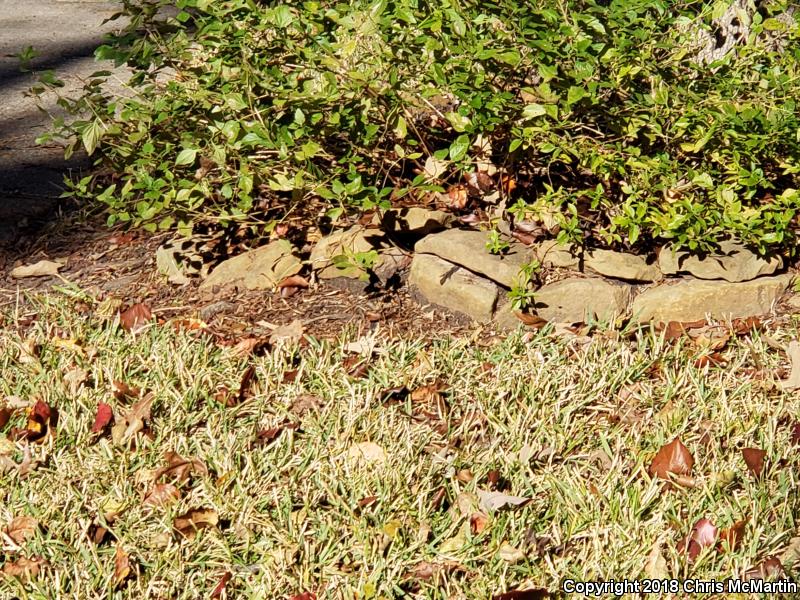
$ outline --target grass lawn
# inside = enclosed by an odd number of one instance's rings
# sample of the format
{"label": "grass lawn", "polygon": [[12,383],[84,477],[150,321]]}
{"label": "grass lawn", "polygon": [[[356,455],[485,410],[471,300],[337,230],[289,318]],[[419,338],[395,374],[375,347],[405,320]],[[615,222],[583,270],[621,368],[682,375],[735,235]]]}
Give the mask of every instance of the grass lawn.
{"label": "grass lawn", "polygon": [[[788,373],[789,359],[778,348],[798,335],[792,326],[732,336],[714,359],[697,359],[702,347],[719,346],[714,336],[665,341],[663,334],[557,333],[552,327],[495,338],[479,331],[471,338],[412,342],[347,336],[333,342],[284,343],[257,354],[219,345],[210,334],[176,329],[168,319],[126,332],[108,306],[75,294],[51,292],[5,308],[0,333],[0,393],[8,419],[0,435],[0,523],[4,557],[1,598],[392,598],[483,599],[517,589],[545,588],[557,596],[563,580],[742,577],[752,568],[775,572],[775,555],[789,574],[799,550],[797,521],[798,397],[776,383]],[[647,474],[655,454],[678,436],[694,459],[673,484]],[[687,548],[678,548],[701,517],[712,521],[697,526]],[[761,475],[757,452],[742,456],[744,447],[766,452]]]}

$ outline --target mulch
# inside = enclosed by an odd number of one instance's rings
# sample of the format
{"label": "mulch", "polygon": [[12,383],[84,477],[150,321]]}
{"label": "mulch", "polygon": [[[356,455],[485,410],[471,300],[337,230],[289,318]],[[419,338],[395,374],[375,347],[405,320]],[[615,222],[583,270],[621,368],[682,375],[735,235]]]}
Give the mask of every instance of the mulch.
{"label": "mulch", "polygon": [[[145,302],[159,318],[199,318],[221,334],[233,339],[269,325],[280,326],[298,319],[303,322],[306,334],[319,339],[336,337],[345,331],[360,335],[379,329],[387,336],[405,339],[431,339],[444,335],[465,334],[475,330],[475,325],[438,308],[419,304],[404,286],[398,289],[359,290],[336,281],[315,283],[290,297],[282,297],[279,292],[223,290],[212,296],[198,293],[199,279],[181,286],[168,283],[156,270],[155,251],[171,234],[110,229],[98,218],[87,218],[72,214],[64,217],[36,235],[0,252],[0,309],[28,303],[33,294],[46,292],[55,288],[81,290],[99,301],[110,297],[120,300],[123,306]],[[57,277],[14,279],[9,274],[15,266],[34,263],[40,260],[54,260],[64,264]]]}

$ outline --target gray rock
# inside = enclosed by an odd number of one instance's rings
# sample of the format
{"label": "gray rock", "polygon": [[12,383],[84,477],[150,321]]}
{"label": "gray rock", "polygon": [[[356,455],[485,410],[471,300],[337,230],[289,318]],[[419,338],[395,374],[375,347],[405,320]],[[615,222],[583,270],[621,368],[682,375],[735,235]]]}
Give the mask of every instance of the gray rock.
{"label": "gray rock", "polygon": [[585,261],[585,267],[605,276],[632,281],[649,282],[657,281],[662,278],[662,274],[657,264],[647,264],[646,259],[641,256],[601,249],[596,249],[587,254]]}
{"label": "gray rock", "polygon": [[491,320],[501,291],[499,287],[492,282],[476,275],[466,269],[435,256],[424,254],[415,254],[410,268],[409,284],[416,288],[428,302],[444,307],[453,311],[467,315],[480,322],[487,322]]}
{"label": "gray rock", "polygon": [[734,283],[718,281],[685,280],[673,285],[662,285],[648,289],[635,298],[632,307],[633,318],[641,323],[651,320],[658,322],[681,321],[692,321],[701,319],[708,315],[715,319],[742,318],[769,313],[775,303],[790,285],[794,276],[789,274],[772,277],[765,277],[747,282]]}
{"label": "gray rock", "polygon": [[761,276],[774,274],[784,264],[780,257],[773,257],[768,261],[760,257],[737,242],[731,241],[725,241],[720,244],[720,253],[706,256],[702,259],[685,251],[673,252],[671,247],[666,246],[659,252],[659,267],[664,274],[689,273],[701,279],[721,279],[731,282],[749,281]]}
{"label": "gray rock", "polygon": [[166,247],[163,245],[156,250],[156,257],[155,255],[157,269],[161,274],[166,276],[169,282],[179,285],[188,284],[190,280],[183,271],[176,258],[174,253],[171,248]]}
{"label": "gray rock", "polygon": [[443,211],[431,210],[420,207],[410,207],[408,208],[395,208],[387,210],[380,216],[380,225],[383,230],[388,232],[399,233],[426,234],[448,228],[455,220],[454,215]]}
{"label": "gray rock", "polygon": [[510,243],[510,251],[503,255],[489,254],[486,245],[490,233],[483,231],[450,229],[444,232],[428,235],[415,244],[415,252],[432,254],[484,276],[508,288],[513,287],[519,276],[520,269],[533,259],[526,246],[517,242]]}
{"label": "gray rock", "polygon": [[300,260],[292,254],[292,246],[287,240],[279,240],[227,260],[219,264],[202,283],[199,287],[200,292],[209,291],[215,286],[222,287],[232,285],[249,290],[264,289],[272,289],[284,278],[297,273],[301,270],[302,265]]}
{"label": "gray rock", "polygon": [[632,286],[625,284],[611,283],[598,278],[571,278],[545,285],[535,292],[534,297],[537,314],[548,321],[561,322],[584,322],[591,318],[608,321],[626,313],[632,294]]}
{"label": "gray rock", "polygon": [[504,301],[495,311],[493,321],[499,330],[513,331],[522,325],[522,321],[517,317],[510,301]]}
{"label": "gray rock", "polygon": [[[388,243],[383,232],[375,229],[367,229],[359,225],[355,225],[349,229],[335,232],[321,239],[313,248],[310,257],[311,268],[318,271],[319,279],[330,279],[343,277],[364,279],[367,272],[354,263],[353,257],[357,254],[369,252],[373,250],[379,251],[388,247]],[[378,257],[373,267],[378,266],[382,260]]]}
{"label": "gray rock", "polygon": [[570,247],[560,244],[554,240],[548,240],[536,244],[532,247],[533,255],[539,262],[543,266],[547,268],[563,268],[576,269],[579,265],[579,259],[577,255],[573,253]]}

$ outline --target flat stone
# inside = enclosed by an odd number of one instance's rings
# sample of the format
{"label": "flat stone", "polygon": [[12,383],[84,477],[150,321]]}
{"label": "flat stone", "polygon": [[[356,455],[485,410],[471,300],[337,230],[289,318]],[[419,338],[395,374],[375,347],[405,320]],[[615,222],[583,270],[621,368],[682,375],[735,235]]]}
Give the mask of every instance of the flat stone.
{"label": "flat stone", "polygon": [[650,282],[661,280],[663,276],[657,264],[648,264],[645,257],[626,253],[600,249],[588,252],[584,262],[586,268],[605,276],[631,281]]}
{"label": "flat stone", "polygon": [[501,289],[491,281],[475,274],[464,268],[432,255],[418,253],[413,256],[408,283],[415,287],[428,302],[471,317],[476,321],[487,322],[491,320],[499,297]]}
{"label": "flat stone", "polygon": [[277,240],[266,245],[244,253],[220,263],[199,286],[200,291],[211,290],[214,286],[223,287],[231,285],[250,290],[265,289],[272,289],[284,278],[297,273],[301,270],[302,265],[300,260],[292,254],[292,246],[287,240]]}
{"label": "flat stone", "polygon": [[421,207],[410,207],[406,208],[395,208],[387,210],[380,217],[380,226],[384,231],[396,233],[427,234],[448,228],[455,220],[455,216],[443,211],[426,209]]}
{"label": "flat stone", "polygon": [[579,265],[579,259],[577,255],[573,253],[570,247],[559,243],[554,240],[547,240],[534,245],[532,249],[533,256],[538,260],[541,265],[547,268],[563,268],[576,269]]}
{"label": "flat stone", "polygon": [[432,254],[463,267],[473,272],[483,275],[507,288],[513,287],[519,276],[520,270],[533,258],[526,246],[517,242],[511,242],[509,251],[502,255],[490,254],[486,246],[489,236],[489,232],[482,231],[450,229],[439,233],[428,235],[415,244],[415,252]]}
{"label": "flat stone", "polygon": [[[358,224],[348,229],[335,232],[322,238],[313,248],[310,257],[311,268],[317,270],[319,279],[331,279],[343,277],[362,279],[366,277],[366,271],[354,264],[353,257],[357,254],[369,252],[373,250],[380,251],[388,246],[384,233],[375,229],[368,229]],[[337,265],[335,260],[338,256],[346,259]],[[381,262],[379,257],[373,266],[378,266]]]}
{"label": "flat stone", "polygon": [[494,313],[493,320],[498,329],[508,331],[514,330],[522,325],[522,321],[517,317],[510,301],[506,301],[498,306]]}
{"label": "flat stone", "polygon": [[794,276],[789,274],[770,277],[763,277],[752,281],[735,283],[719,281],[685,280],[673,285],[662,285],[648,289],[635,298],[632,307],[633,318],[640,322],[696,321],[709,315],[715,319],[723,320],[767,314],[792,282]]}
{"label": "flat stone", "polygon": [[632,286],[625,284],[608,282],[598,278],[571,278],[545,285],[535,292],[534,297],[536,311],[539,316],[552,322],[585,322],[589,319],[608,321],[626,313],[632,294]]}
{"label": "flat stone", "polygon": [[666,246],[660,250],[658,259],[660,270],[665,274],[688,273],[696,277],[709,280],[720,279],[730,282],[738,282],[749,281],[761,276],[773,274],[784,265],[781,257],[776,256],[767,261],[739,243],[730,240],[720,243],[720,252],[701,258],[684,251],[673,252],[671,246]]}

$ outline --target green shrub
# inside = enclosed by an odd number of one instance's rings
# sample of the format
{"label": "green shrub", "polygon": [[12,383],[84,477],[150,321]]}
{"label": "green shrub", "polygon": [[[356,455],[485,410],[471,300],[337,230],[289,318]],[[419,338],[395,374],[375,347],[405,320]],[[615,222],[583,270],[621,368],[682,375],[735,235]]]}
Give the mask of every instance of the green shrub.
{"label": "green shrub", "polygon": [[[707,250],[723,237],[736,236],[762,251],[794,249],[800,163],[800,73],[797,23],[775,18],[786,6],[763,2],[750,25],[750,40],[711,65],[696,63],[691,39],[730,3],[637,0],[536,2],[379,0],[350,2],[316,1],[286,4],[248,0],[193,0],[127,2],[123,11],[131,24],[96,53],[134,67],[133,98],[105,97],[100,89],[101,74],[69,108],[84,116],[62,126],[60,134],[75,134],[113,179],[98,174],[74,184],[72,193],[95,198],[108,205],[110,220],[166,229],[199,216],[224,220],[244,218],[262,207],[321,200],[334,212],[388,205],[402,196],[444,188],[475,168],[476,160],[490,160],[517,183],[507,205],[517,218],[555,218],[561,239],[592,245],[646,249],[667,239],[691,249]],[[428,181],[423,167],[431,155],[447,164],[444,174]],[[787,40],[781,51],[763,42],[764,35],[775,30]],[[160,8],[177,4],[170,17]]]}

